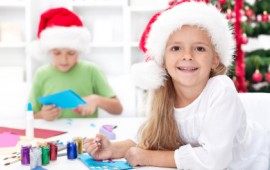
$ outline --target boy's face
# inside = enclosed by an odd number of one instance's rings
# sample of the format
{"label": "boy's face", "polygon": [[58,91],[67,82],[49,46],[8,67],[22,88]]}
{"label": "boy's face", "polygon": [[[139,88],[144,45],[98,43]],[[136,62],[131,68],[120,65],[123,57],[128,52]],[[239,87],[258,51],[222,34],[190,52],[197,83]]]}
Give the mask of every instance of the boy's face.
{"label": "boy's face", "polygon": [[77,64],[78,54],[78,52],[74,50],[67,48],[56,48],[51,50],[52,62],[52,66],[57,69],[63,72],[66,72],[70,70],[71,68]]}

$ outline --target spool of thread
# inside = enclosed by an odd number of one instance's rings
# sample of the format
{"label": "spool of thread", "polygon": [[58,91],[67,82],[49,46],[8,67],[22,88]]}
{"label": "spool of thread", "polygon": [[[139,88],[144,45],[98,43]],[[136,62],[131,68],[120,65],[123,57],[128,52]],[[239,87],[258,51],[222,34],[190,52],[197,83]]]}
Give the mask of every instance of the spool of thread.
{"label": "spool of thread", "polygon": [[49,164],[50,160],[50,150],[49,146],[43,146],[41,147],[42,155],[42,165],[45,165]]}
{"label": "spool of thread", "polygon": [[42,153],[41,148],[37,147],[33,147],[32,149],[31,147],[30,154],[30,169],[33,169],[37,167],[37,166],[41,166],[41,155]]}
{"label": "spool of thread", "polygon": [[50,160],[53,161],[57,160],[57,155],[58,149],[57,142],[49,142],[50,150]]}
{"label": "spool of thread", "polygon": [[82,154],[83,152],[83,148],[82,144],[83,146],[82,138],[80,137],[76,137],[78,138],[74,138],[74,142],[75,140],[77,144],[77,152],[78,154]]}
{"label": "spool of thread", "polygon": [[21,149],[21,164],[24,165],[29,165],[30,163],[30,151],[31,145],[27,145],[23,146],[22,144]]}
{"label": "spool of thread", "polygon": [[67,158],[71,160],[78,158],[77,157],[77,147],[76,142],[72,141],[69,141],[67,144]]}

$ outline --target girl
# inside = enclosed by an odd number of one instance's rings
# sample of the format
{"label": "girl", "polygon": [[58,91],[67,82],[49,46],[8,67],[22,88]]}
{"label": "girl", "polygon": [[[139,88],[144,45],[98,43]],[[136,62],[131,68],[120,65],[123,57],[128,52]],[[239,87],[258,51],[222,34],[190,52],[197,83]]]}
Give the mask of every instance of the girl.
{"label": "girl", "polygon": [[267,139],[263,130],[257,125],[247,122],[245,113],[232,80],[225,75],[226,71],[232,60],[234,41],[231,30],[225,17],[213,6],[202,2],[186,1],[175,4],[170,8],[153,16],[145,30],[140,43],[140,48],[146,53],[148,62],[134,66],[133,70],[137,75],[136,83],[141,87],[149,90],[147,114],[149,118],[141,128],[138,140],[128,140],[112,143],[105,137],[98,134],[95,139],[86,139],[84,146],[88,153],[95,159],[124,158],[133,166],[147,166],[170,167],[179,169],[202,170],[222,170],[227,168],[231,170],[250,170],[257,169],[268,170],[268,156]]}

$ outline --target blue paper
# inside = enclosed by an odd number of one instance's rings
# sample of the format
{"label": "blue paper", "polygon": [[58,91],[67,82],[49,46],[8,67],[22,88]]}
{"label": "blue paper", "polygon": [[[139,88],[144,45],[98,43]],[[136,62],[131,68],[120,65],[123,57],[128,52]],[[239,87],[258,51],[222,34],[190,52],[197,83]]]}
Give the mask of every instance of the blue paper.
{"label": "blue paper", "polygon": [[32,169],[30,170],[48,170],[40,166],[38,166]]}
{"label": "blue paper", "polygon": [[81,97],[71,90],[66,90],[64,91],[63,91],[46,96],[38,98],[38,101],[42,103],[44,105],[48,105],[53,104],[57,107],[61,107],[63,109],[69,109],[76,108],[80,105],[86,104],[86,103]]}
{"label": "blue paper", "polygon": [[78,156],[81,161],[91,170],[99,170],[103,169],[110,170],[124,170],[130,169],[134,168],[125,161],[96,161],[90,156],[86,154],[79,154]]}

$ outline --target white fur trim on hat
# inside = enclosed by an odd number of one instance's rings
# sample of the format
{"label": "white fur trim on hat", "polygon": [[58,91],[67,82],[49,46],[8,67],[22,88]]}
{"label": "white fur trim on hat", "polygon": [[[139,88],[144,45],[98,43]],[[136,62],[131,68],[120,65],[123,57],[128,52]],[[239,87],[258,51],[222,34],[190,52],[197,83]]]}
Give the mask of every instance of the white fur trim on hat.
{"label": "white fur trim on hat", "polygon": [[68,48],[76,50],[81,53],[86,53],[89,51],[90,47],[91,37],[89,32],[86,28],[82,27],[73,26],[71,27],[64,27],[54,26],[56,27],[51,27],[44,30],[41,33],[39,41],[41,50],[45,53],[54,48]]}
{"label": "white fur trim on hat", "polygon": [[151,61],[146,62],[142,63],[134,64],[131,69],[131,74],[133,75],[134,79],[134,81],[140,88],[145,89],[155,89],[163,85],[164,81],[166,78],[166,72],[164,68],[159,66],[156,62],[151,60]]}
{"label": "white fur trim on hat", "polygon": [[169,37],[173,32],[180,28],[184,25],[194,25],[202,28],[206,30],[211,38],[212,43],[215,49],[219,56],[221,61],[225,66],[229,66],[233,60],[233,56],[235,48],[235,41],[233,37],[232,29],[230,28],[227,20],[224,14],[220,13],[216,7],[212,5],[201,2],[185,2],[163,12],[152,25],[151,29],[149,33],[146,41],[147,55],[151,56],[161,67],[164,60],[163,58],[166,44]]}

